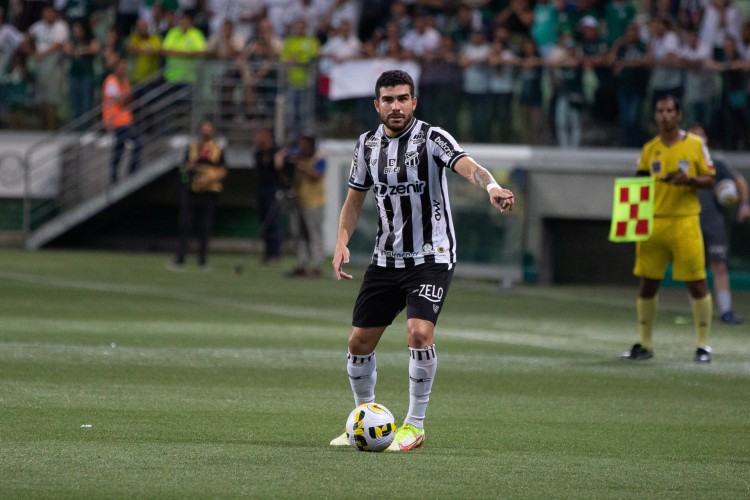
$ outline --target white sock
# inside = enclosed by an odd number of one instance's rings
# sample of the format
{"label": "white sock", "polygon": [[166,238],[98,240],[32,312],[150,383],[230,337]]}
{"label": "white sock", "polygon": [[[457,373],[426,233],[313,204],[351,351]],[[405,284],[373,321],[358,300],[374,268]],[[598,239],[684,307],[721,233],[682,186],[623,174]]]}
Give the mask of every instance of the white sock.
{"label": "white sock", "polygon": [[409,423],[419,428],[424,428],[424,419],[433,381],[436,373],[437,363],[435,346],[434,344],[423,349],[415,349],[409,348],[410,353],[409,368],[409,375],[410,401],[408,413],[404,421],[405,423]]}
{"label": "white sock", "polygon": [[377,378],[376,361],[375,352],[367,355],[354,355],[348,352],[347,359],[347,372],[349,376],[350,383],[354,397],[355,407],[362,404],[374,402],[375,398],[374,393]]}
{"label": "white sock", "polygon": [[726,290],[727,291],[720,291],[715,293],[717,305],[721,314],[730,311],[732,306],[732,297],[730,291]]}

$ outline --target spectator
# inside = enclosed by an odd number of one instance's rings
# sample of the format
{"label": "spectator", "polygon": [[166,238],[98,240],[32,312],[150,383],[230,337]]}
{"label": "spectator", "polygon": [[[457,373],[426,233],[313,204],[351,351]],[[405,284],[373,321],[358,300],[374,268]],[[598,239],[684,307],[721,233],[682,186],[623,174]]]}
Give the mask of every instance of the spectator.
{"label": "spectator", "polygon": [[684,106],[687,123],[697,122],[702,124],[712,130],[713,114],[713,103],[716,92],[716,73],[708,68],[707,64],[712,58],[712,52],[709,46],[700,44],[697,31],[693,29],[685,32],[684,41],[680,51],[680,61],[685,70],[685,83]]}
{"label": "spectator", "polygon": [[179,24],[168,31],[162,43],[162,53],[165,57],[165,81],[175,84],[184,84],[194,83],[196,79],[196,67],[197,59],[205,55],[206,45],[206,40],[204,35],[200,30],[193,26],[193,15],[184,12],[180,17]]}
{"label": "spectator", "polygon": [[[24,38],[23,34],[13,25],[5,21],[4,13],[0,10],[0,78],[5,75],[11,60],[16,51],[20,48],[23,42]],[[0,95],[0,100],[3,98]]]}
{"label": "spectator", "polygon": [[450,35],[442,35],[439,47],[435,49],[426,51],[421,60],[421,75],[419,81],[419,106],[423,117],[426,122],[447,130],[456,130],[457,126],[458,108],[456,104],[456,96],[461,94],[462,71],[458,63],[458,55],[455,42]]}
{"label": "spectator", "polygon": [[530,34],[537,46],[542,58],[548,57],[550,53],[557,43],[558,31],[558,21],[559,11],[562,7],[560,0],[540,0],[536,2],[533,11],[533,21],[530,30]]}
{"label": "spectator", "polygon": [[709,62],[709,67],[721,73],[721,98],[718,124],[723,148],[742,150],[748,146],[748,120],[747,111],[748,105],[747,88],[748,74],[746,69],[747,65],[739,53],[735,40],[728,35],[724,40],[724,45],[720,59]]}
{"label": "spectator", "polygon": [[574,2],[566,1],[564,7],[559,14],[558,21],[558,28],[560,33],[568,32],[569,33],[575,33],[581,21],[584,17],[589,16],[599,20],[599,13],[595,5],[596,0],[577,0]]}
{"label": "spectator", "polygon": [[521,38],[531,34],[531,28],[534,22],[535,11],[532,8],[529,0],[509,0],[506,8],[501,10],[497,15],[495,19],[495,24],[501,26],[506,26],[514,36]]}
{"label": "spectator", "polygon": [[44,16],[43,11],[48,7],[53,8],[48,0],[21,0],[17,3],[15,24],[19,31],[24,33],[28,31],[31,26],[41,20]]}
{"label": "spectator", "polygon": [[377,50],[377,56],[382,57],[392,58],[400,60],[408,56],[402,44],[402,35],[397,23],[393,22],[390,22],[385,26],[383,39],[378,43]]}
{"label": "spectator", "polygon": [[606,3],[604,14],[605,31],[606,35],[605,40],[607,44],[611,46],[624,35],[627,28],[635,19],[637,11],[631,0],[612,0]]}
{"label": "spectator", "polygon": [[[323,30],[322,19],[325,15],[325,12],[320,12],[319,6],[315,4],[312,0],[299,0],[293,3],[285,13],[284,23],[287,27],[292,25],[296,20],[304,20],[306,23],[306,35],[313,36],[325,35],[326,31]],[[351,27],[353,19],[348,19]]]}
{"label": "spectator", "polygon": [[302,136],[297,141],[296,147],[280,150],[276,155],[277,167],[285,161],[293,165],[295,170],[293,187],[296,197],[296,208],[290,216],[290,221],[297,248],[297,258],[296,267],[290,272],[288,276],[299,277],[310,276],[318,278],[321,274],[321,268],[323,261],[323,219],[325,203],[325,186],[324,177],[326,165],[326,161],[321,152],[317,150],[315,138],[310,136]]}
{"label": "spectator", "polygon": [[160,56],[162,39],[160,35],[154,33],[150,33],[148,23],[145,18],[141,18],[137,22],[133,31],[128,40],[127,51],[133,58],[133,66],[131,76],[133,83],[139,84],[159,71],[161,60]]}
{"label": "spectator", "polygon": [[0,80],[0,126],[8,125],[12,128],[17,128],[21,126],[21,116],[23,112],[29,106],[33,99],[30,85],[32,80],[26,65],[26,55],[22,50],[17,50],[11,58],[6,72]]}
{"label": "spectator", "polygon": [[246,44],[260,36],[258,27],[262,20],[266,18],[266,9],[265,0],[236,0],[230,3],[233,13],[231,17],[235,22],[235,32],[244,38]]}
{"label": "spectator", "polygon": [[258,116],[273,116],[276,92],[278,84],[278,74],[276,66],[283,45],[283,41],[275,35],[272,25],[268,19],[263,19],[259,24],[259,35],[257,39],[249,43],[245,48],[240,61],[240,67],[242,75],[246,117],[251,118]]}
{"label": "spectator", "polygon": [[286,37],[281,51],[280,60],[286,64],[286,79],[287,93],[286,97],[287,115],[290,133],[295,137],[309,133],[312,108],[309,92],[314,86],[313,78],[315,61],[319,54],[320,46],[318,38],[306,35],[306,23],[302,19],[293,23],[290,35]]}
{"label": "spectator", "polygon": [[[73,22],[71,29],[71,38],[64,45],[64,50],[70,61],[69,70],[69,90],[72,116],[75,120],[92,110],[93,106],[95,75],[95,69],[94,64],[96,56],[100,49],[100,43],[93,35],[88,20],[80,19]],[[85,128],[88,121],[79,124],[79,128]]]}
{"label": "spectator", "polygon": [[129,174],[133,174],[139,167],[142,144],[141,138],[135,126],[131,103],[133,97],[131,85],[127,78],[128,65],[125,57],[119,57],[115,63],[114,70],[104,81],[102,91],[102,120],[104,128],[113,133],[114,137],[114,143],[110,163],[110,186],[118,182],[118,173],[120,164],[125,148],[126,142],[131,142],[132,150],[129,165]]}
{"label": "spectator", "polygon": [[489,106],[498,130],[498,141],[505,144],[513,142],[513,115],[511,109],[514,94],[515,74],[517,58],[502,39],[497,39],[492,42],[488,60],[490,68],[489,83],[490,102]]}
{"label": "spectator", "polygon": [[586,16],[580,21],[579,26],[581,37],[581,50],[583,57],[582,63],[584,72],[593,72],[596,78],[596,87],[594,91],[593,102],[591,109],[591,117],[602,125],[611,123],[617,114],[616,88],[609,52],[610,46],[601,38],[599,30],[599,23],[593,16]]}
{"label": "spectator", "polygon": [[62,89],[61,85],[64,59],[63,47],[69,38],[69,29],[65,21],[60,19],[56,10],[52,7],[45,7],[42,12],[42,18],[29,28],[29,35],[33,46],[31,56],[35,63],[35,87],[36,101],[41,109],[43,128],[47,130],[56,129],[58,122],[58,113],[62,98]]}
{"label": "spectator", "polygon": [[114,68],[116,64],[122,56],[124,52],[123,39],[116,27],[113,27],[106,31],[104,42],[101,49],[101,67],[102,71],[101,80],[103,81],[109,75],[114,72]]}
{"label": "spectator", "polygon": [[[219,106],[223,120],[231,120],[237,108],[234,97],[235,91],[241,84],[241,71],[236,62],[244,50],[245,40],[234,32],[234,22],[230,19],[225,19],[219,31],[210,35],[206,47],[206,55],[212,57],[216,60],[216,66],[212,73],[218,82],[220,99]],[[244,117],[242,112],[235,117],[240,120]]]}
{"label": "spectator", "polygon": [[582,113],[586,103],[583,91],[583,78],[582,53],[570,33],[563,33],[560,37],[558,47],[553,53],[548,60],[553,67],[551,75],[556,97],[554,111],[557,140],[560,146],[566,148],[576,148],[580,146],[582,131]]}
{"label": "spectator", "polygon": [[518,77],[520,81],[518,94],[519,114],[519,121],[522,144],[543,144],[544,128],[542,83],[543,69],[543,61],[532,38],[526,36],[521,43],[521,54],[519,58],[519,70]]}
{"label": "spectator", "polygon": [[725,38],[730,37],[736,42],[742,39],[742,17],[738,8],[733,4],[731,0],[712,0],[707,5],[701,22],[699,36],[700,44],[713,48],[713,53],[712,57],[719,60],[724,47],[724,42]]}
{"label": "spectator", "polygon": [[257,188],[259,215],[261,223],[261,231],[264,244],[263,255],[263,264],[277,263],[281,256],[281,247],[282,239],[280,221],[281,204],[285,195],[284,189],[289,187],[289,183],[283,172],[283,165],[275,161],[275,157],[279,149],[274,142],[272,131],[266,128],[258,128],[254,133],[254,147],[255,169],[257,173]]}
{"label": "spectator", "polygon": [[670,29],[670,20],[658,16],[651,21],[651,38],[649,44],[649,58],[653,67],[651,75],[650,84],[652,91],[652,104],[649,109],[653,109],[653,104],[664,97],[670,95],[681,99],[683,93],[682,82],[682,73],[679,60],[680,43],[678,35]]}
{"label": "spectator", "polygon": [[210,271],[207,260],[209,240],[212,234],[219,193],[223,190],[223,184],[228,172],[222,147],[215,138],[216,131],[213,122],[204,119],[200,125],[198,139],[192,141],[187,151],[184,165],[181,169],[182,190],[178,226],[178,247],[175,259],[165,267],[172,271],[183,271],[191,233],[195,222],[198,228],[199,236],[198,264],[201,270]]}
{"label": "spectator", "polygon": [[612,47],[611,52],[614,59],[613,68],[613,74],[616,79],[618,109],[623,145],[629,147],[639,147],[642,142],[641,112],[647,89],[643,82],[648,81],[650,70],[649,70],[648,47],[639,37],[639,28],[636,23],[632,23],[626,28],[625,35]]}
{"label": "spectator", "polygon": [[121,38],[126,39],[131,33],[139,17],[139,11],[141,3],[141,0],[118,0],[115,2],[116,12],[115,27]]}
{"label": "spectator", "polygon": [[459,65],[462,69],[462,86],[463,98],[470,116],[470,139],[479,142],[487,142],[491,139],[488,125],[492,117],[491,111],[488,105],[489,99],[489,81],[490,67],[488,61],[491,48],[483,30],[476,30],[471,34],[470,43],[464,45],[460,50]]}
{"label": "spectator", "polygon": [[446,29],[446,33],[450,35],[459,46],[469,42],[470,36],[473,31],[483,29],[483,25],[481,13],[477,9],[473,9],[464,3],[462,3],[458,6],[456,14],[451,22]]}
{"label": "spectator", "polygon": [[333,0],[326,14],[321,18],[319,28],[327,32],[330,27],[338,28],[343,20],[346,19],[355,27],[359,25],[360,13],[360,1],[356,0]]}
{"label": "spectator", "polygon": [[440,42],[440,33],[434,28],[430,26],[428,17],[423,15],[417,15],[414,20],[414,25],[412,29],[406,32],[401,40],[401,44],[409,53],[411,57],[420,58],[427,51],[436,49]]}

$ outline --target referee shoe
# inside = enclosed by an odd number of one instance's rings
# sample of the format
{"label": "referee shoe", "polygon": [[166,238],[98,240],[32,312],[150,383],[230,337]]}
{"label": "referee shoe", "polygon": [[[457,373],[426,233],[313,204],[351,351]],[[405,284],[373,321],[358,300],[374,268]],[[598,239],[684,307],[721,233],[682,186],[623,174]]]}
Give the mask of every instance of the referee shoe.
{"label": "referee shoe", "polygon": [[620,359],[635,360],[644,360],[649,359],[653,357],[653,351],[643,348],[640,343],[635,343],[632,347],[630,351],[625,351],[620,355]]}
{"label": "referee shoe", "polygon": [[707,347],[698,347],[695,354],[695,358],[694,358],[696,362],[704,362],[706,363],[711,361],[711,348],[706,346]]}
{"label": "referee shoe", "polygon": [[738,325],[743,323],[743,318],[737,315],[732,311],[726,311],[721,315],[720,320],[722,323]]}

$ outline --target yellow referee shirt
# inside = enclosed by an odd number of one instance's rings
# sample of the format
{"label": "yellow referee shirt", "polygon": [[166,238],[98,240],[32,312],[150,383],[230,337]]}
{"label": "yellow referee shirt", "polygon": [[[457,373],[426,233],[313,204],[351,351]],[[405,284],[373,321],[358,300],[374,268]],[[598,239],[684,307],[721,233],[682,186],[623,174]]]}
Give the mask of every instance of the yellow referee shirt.
{"label": "yellow referee shirt", "polygon": [[686,185],[682,186],[673,185],[663,181],[680,170],[684,172],[690,177],[715,174],[713,163],[707,148],[699,136],[680,130],[681,138],[675,145],[667,146],[658,135],[643,146],[638,166],[638,172],[647,174],[655,179],[654,206],[654,217],[667,217],[696,215],[700,214],[700,204],[696,187]]}

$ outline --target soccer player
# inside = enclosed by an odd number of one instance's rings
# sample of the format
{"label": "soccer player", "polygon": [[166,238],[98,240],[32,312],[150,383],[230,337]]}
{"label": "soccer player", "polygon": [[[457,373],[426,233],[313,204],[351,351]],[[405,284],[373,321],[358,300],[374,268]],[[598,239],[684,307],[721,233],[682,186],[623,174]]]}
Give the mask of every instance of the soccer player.
{"label": "soccer player", "polygon": [[[412,77],[402,70],[385,71],[376,81],[374,105],[382,123],[379,127],[360,136],[353,157],[348,184],[348,194],[341,211],[337,241],[332,263],[337,279],[353,279],[342,268],[349,260],[348,242],[356,227],[368,190],[373,192],[378,213],[378,230],[372,260],[366,271],[354,308],[351,334],[348,345],[347,370],[356,405],[373,402],[377,374],[375,349],[383,333],[401,311],[406,308],[406,329],[409,352],[409,409],[403,425],[398,430],[389,451],[407,451],[421,446],[424,439],[424,418],[437,366],[434,329],[445,300],[456,262],[456,242],[448,195],[446,170],[453,170],[487,192],[491,204],[502,212],[514,208],[514,193],[498,185],[491,174],[472,159],[448,132],[417,119],[414,114],[417,103]],[[345,433],[329,443],[334,446],[349,445]]]}
{"label": "soccer player", "polygon": [[[713,191],[709,190],[702,190],[699,194],[702,209],[700,215],[701,228],[704,240],[705,252],[713,277],[713,292],[719,310],[721,322],[729,324],[743,324],[743,319],[732,311],[732,297],[727,262],[729,250],[728,245],[725,215]],[[737,222],[743,222],[750,217],[750,208],[748,186],[744,177],[726,164],[723,160],[716,158],[714,161],[717,183],[725,179],[730,179],[736,184],[740,198],[739,207],[737,213]],[[704,128],[699,124],[689,126],[688,131],[701,137],[708,146],[708,141]]]}
{"label": "soccer player", "polygon": [[660,134],[643,146],[637,172],[638,176],[650,176],[655,179],[653,232],[650,239],[636,243],[636,257],[634,272],[640,279],[637,307],[640,341],[620,356],[624,359],[641,360],[653,358],[652,336],[654,319],[657,307],[657,294],[667,266],[672,261],[672,275],[675,280],[685,281],[692,300],[693,317],[697,336],[697,347],[694,360],[698,362],[710,362],[711,352],[708,342],[712,318],[712,302],[707,286],[704,251],[699,219],[700,207],[697,189],[711,189],[714,185],[714,167],[708,150],[702,139],[681,129],[679,125],[682,115],[679,100],[671,95],[656,100],[654,118]]}

